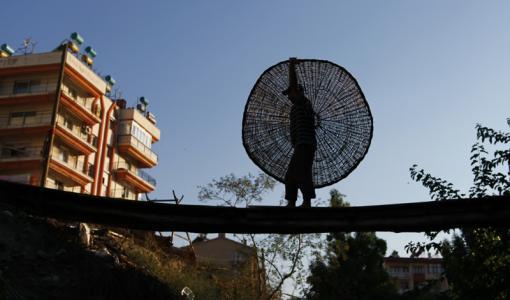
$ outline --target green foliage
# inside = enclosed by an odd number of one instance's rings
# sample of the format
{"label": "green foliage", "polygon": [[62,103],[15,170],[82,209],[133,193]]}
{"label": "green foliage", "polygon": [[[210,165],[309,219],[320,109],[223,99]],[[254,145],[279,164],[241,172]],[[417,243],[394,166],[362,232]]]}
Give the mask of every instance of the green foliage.
{"label": "green foliage", "polygon": [[138,266],[142,266],[147,273],[154,277],[167,286],[178,296],[184,287],[190,288],[195,296],[195,299],[210,299],[243,300],[257,299],[256,291],[250,278],[253,274],[249,262],[243,265],[239,265],[235,268],[227,268],[211,264],[202,263],[198,264],[186,260],[184,261],[175,257],[171,258],[157,246],[147,246],[152,242],[145,240],[141,242],[136,242],[130,239],[124,239],[121,244],[122,252],[126,254],[130,262]]}
{"label": "green foliage", "polygon": [[347,202],[345,202],[343,198],[346,196],[342,194],[338,191],[339,190],[333,189],[331,190],[330,191],[330,206],[333,207],[347,207],[351,205]]}
{"label": "green foliage", "polygon": [[[310,274],[308,278],[309,288],[306,294],[306,299],[394,299],[397,295],[395,287],[389,276],[383,267],[383,260],[386,250],[386,242],[376,237],[375,233],[371,232],[365,233],[352,233],[338,232],[327,235],[327,247],[324,255],[318,255],[310,266]],[[340,194],[337,190],[331,190],[330,195],[330,202],[332,207],[339,207],[350,206],[343,199],[344,195]]]}
{"label": "green foliage", "polygon": [[[452,299],[510,299],[510,228],[461,228],[451,239],[440,242],[433,241],[439,232],[430,232],[425,235],[431,240],[427,243],[410,243],[406,246],[408,250],[418,255],[424,251],[433,248],[443,256],[445,273],[451,288],[450,295]],[[508,147],[510,140],[510,134],[497,131],[477,124],[476,129],[478,142],[472,146],[470,160],[474,177],[472,186],[469,190],[469,197],[480,197],[498,195],[510,195],[510,174],[509,170],[510,154]],[[457,199],[466,196],[458,190],[454,189],[453,184],[432,176],[414,165],[410,170],[411,178],[428,188],[432,199],[442,201]],[[504,146],[503,150],[497,147]],[[486,149],[491,147],[491,151]]]}
{"label": "green foliage", "polygon": [[438,289],[440,282],[439,280],[428,280],[425,284],[421,284],[406,292],[401,295],[399,299],[402,300],[446,300],[450,299],[450,298],[447,292],[439,292]]}
{"label": "green foliage", "polygon": [[[319,247],[320,234],[294,235],[272,234],[261,235],[247,234],[237,234],[233,236],[241,241],[247,241],[248,245],[257,248],[259,272],[263,274],[257,278],[266,279],[258,283],[259,295],[256,299],[272,299],[279,294],[284,283],[289,280],[293,281],[297,290],[303,285],[306,271],[304,259]],[[199,201],[218,201],[223,205],[229,206],[246,207],[255,202],[260,202],[264,194],[272,190],[276,186],[276,181],[262,173],[256,176],[250,174],[242,177],[236,177],[233,173],[214,180],[205,186],[199,186]]]}
{"label": "green foliage", "polygon": [[273,190],[276,183],[272,178],[265,174],[261,173],[257,176],[250,174],[241,177],[237,177],[232,173],[214,180],[205,186],[199,186],[198,198],[202,201],[218,201],[223,205],[236,207],[241,206],[249,206],[254,202],[258,202],[262,201],[262,196],[265,192]]}
{"label": "green foliage", "polygon": [[178,294],[186,286],[190,288],[198,299],[220,299],[220,287],[214,283],[209,273],[199,269],[195,266],[190,264],[183,265],[178,263],[175,264],[171,261],[149,249],[144,246],[138,245],[130,240],[125,240],[121,246],[123,251],[135,265],[143,266],[146,272],[157,278]]}

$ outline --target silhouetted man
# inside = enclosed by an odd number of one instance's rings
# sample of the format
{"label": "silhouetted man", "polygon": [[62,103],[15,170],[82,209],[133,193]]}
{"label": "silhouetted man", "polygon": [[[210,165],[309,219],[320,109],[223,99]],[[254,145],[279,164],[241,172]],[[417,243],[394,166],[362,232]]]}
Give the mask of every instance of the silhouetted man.
{"label": "silhouetted man", "polygon": [[298,62],[297,58],[289,58],[289,87],[284,93],[292,103],[290,115],[290,132],[291,142],[294,149],[293,155],[289,164],[285,178],[285,198],[288,202],[287,207],[295,207],[299,188],[303,196],[303,202],[302,207],[311,207],[311,199],[316,197],[315,192],[312,175],[312,167],[316,149],[315,124],[314,112],[310,101],[304,96],[303,89],[298,85],[295,70],[295,66]]}

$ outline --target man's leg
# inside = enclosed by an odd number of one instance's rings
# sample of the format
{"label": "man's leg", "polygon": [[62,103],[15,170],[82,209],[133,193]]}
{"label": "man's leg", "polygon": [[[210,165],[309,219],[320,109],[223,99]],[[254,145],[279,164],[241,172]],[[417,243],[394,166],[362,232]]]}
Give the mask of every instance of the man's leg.
{"label": "man's leg", "polygon": [[286,207],[295,207],[296,205],[298,190],[298,186],[296,180],[296,176],[295,172],[296,170],[295,165],[296,163],[295,158],[295,154],[294,154],[289,164],[287,172],[285,178],[285,198],[288,202]]}
{"label": "man's leg", "polygon": [[299,156],[300,164],[300,189],[302,193],[303,197],[303,202],[302,207],[311,207],[311,199],[316,198],[313,180],[312,168],[315,152],[315,148],[311,145],[303,145],[302,149],[300,149],[300,158]]}
{"label": "man's leg", "polygon": [[286,182],[285,187],[285,199],[288,201],[287,206],[288,207],[295,207],[296,205],[298,189],[297,185],[294,183],[290,183]]}

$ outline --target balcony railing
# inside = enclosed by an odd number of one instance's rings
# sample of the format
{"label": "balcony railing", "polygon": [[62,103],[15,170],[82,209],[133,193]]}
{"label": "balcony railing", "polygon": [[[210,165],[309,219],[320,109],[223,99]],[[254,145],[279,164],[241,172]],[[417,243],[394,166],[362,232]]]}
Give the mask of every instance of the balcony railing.
{"label": "balcony railing", "polygon": [[[53,155],[52,158],[53,159],[73,170],[91,179],[93,178],[88,174],[90,173],[88,170],[84,172],[83,168],[84,164],[83,161],[78,160],[77,158],[73,159],[70,158],[64,159],[58,155]],[[87,166],[90,167],[90,164]]]}
{"label": "balcony railing", "polygon": [[52,116],[51,112],[47,111],[41,112],[14,112],[7,114],[0,114],[0,129],[11,128],[18,128],[35,127],[43,125],[50,125]]}
{"label": "balcony railing", "polygon": [[107,195],[108,197],[115,198],[121,198],[131,200],[136,200],[136,192],[131,190],[128,190],[124,188],[118,188],[114,189],[111,189]]}
{"label": "balcony railing", "polygon": [[146,172],[142,170],[138,169],[137,173],[139,177],[140,177],[151,184],[151,185],[156,186],[156,180]]}
{"label": "balcony railing", "polygon": [[132,146],[148,157],[153,161],[157,162],[158,160],[158,156],[148,147],[134,136],[129,134],[125,135],[118,135],[117,144],[122,145],[128,144]]}
{"label": "balcony railing", "polygon": [[[89,133],[85,133],[81,131],[81,128],[77,125],[72,125],[73,130],[67,126],[61,118],[57,118],[57,124],[62,128],[71,134],[77,137],[86,143],[96,148],[97,148],[98,140],[97,136],[93,134]],[[76,128],[78,129],[73,129]]]}
{"label": "balcony railing", "polygon": [[42,146],[36,147],[28,147],[20,145],[13,145],[5,144],[0,147],[0,161],[8,161],[26,159],[36,159],[41,158]]}
{"label": "balcony railing", "polygon": [[98,117],[100,117],[100,111],[93,112],[92,109],[92,105],[93,101],[87,101],[89,98],[74,95],[68,91],[65,87],[66,86],[62,86],[62,93],[88,111],[89,111],[93,114]]}
{"label": "balcony railing", "polygon": [[21,96],[25,96],[33,94],[35,95],[38,94],[44,94],[55,93],[57,85],[55,84],[45,84],[41,85],[39,84],[37,85],[33,85],[28,87],[20,88],[16,88],[14,87],[7,90],[0,90],[0,98],[13,97]]}
{"label": "balcony railing", "polygon": [[118,161],[114,163],[115,169],[125,169],[132,173],[141,178],[145,181],[149,183],[154,186],[156,186],[156,180],[146,172],[140,169],[136,169],[133,165]]}

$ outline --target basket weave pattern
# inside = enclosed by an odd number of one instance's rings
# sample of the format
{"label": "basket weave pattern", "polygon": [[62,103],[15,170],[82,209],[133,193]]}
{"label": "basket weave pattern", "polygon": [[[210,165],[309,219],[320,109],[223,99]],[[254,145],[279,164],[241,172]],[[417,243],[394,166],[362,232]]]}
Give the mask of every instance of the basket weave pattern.
{"label": "basket weave pattern", "polygon": [[[370,109],[360,88],[354,77],[343,68],[331,62],[322,60],[301,60],[296,69],[299,84],[303,87],[305,96],[311,101],[315,114],[317,149],[313,165],[313,181],[316,188],[333,184],[344,178],[355,169],[366,153],[370,145],[373,129],[373,121]],[[250,158],[264,171],[279,181],[283,182],[293,151],[290,139],[289,116],[292,103],[281,93],[288,88],[288,60],[272,66],[262,74],[252,89],[245,107],[242,130],[243,144]]]}

